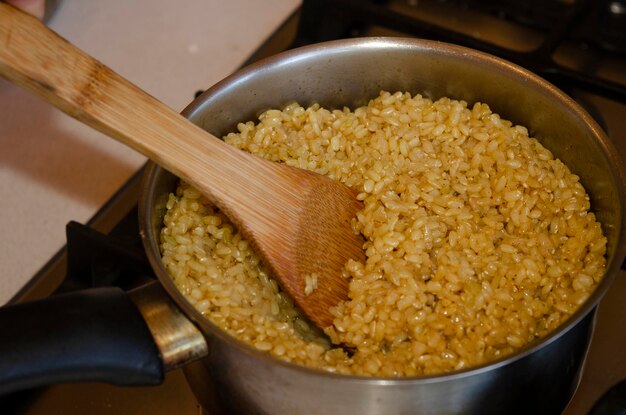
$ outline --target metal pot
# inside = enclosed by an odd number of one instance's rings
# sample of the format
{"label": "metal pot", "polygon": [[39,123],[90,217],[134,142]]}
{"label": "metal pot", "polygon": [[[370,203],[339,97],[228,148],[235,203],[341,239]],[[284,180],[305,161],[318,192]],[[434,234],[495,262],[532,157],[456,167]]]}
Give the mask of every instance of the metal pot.
{"label": "metal pot", "polygon": [[[494,57],[468,49],[436,42],[410,39],[369,38],[331,42],[290,51],[251,66],[223,80],[196,99],[182,114],[217,136],[234,129],[237,122],[251,120],[263,110],[296,101],[304,106],[316,102],[326,107],[361,106],[381,90],[418,92],[433,98],[447,96],[469,102],[483,101],[504,118],[524,126],[577,174],[590,195],[592,207],[608,239],[608,268],[605,278],[585,304],[558,329],[545,338],[528,345],[515,354],[483,366],[440,376],[395,379],[346,376],[317,371],[278,360],[227,335],[197,312],[175,287],[160,261],[158,239],[167,194],[175,188],[177,178],[154,164],[147,169],[140,206],[140,220],[145,249],[160,283],[130,294],[145,318],[166,368],[176,367],[197,358],[203,358],[186,366],[185,371],[191,386],[200,401],[210,413],[300,414],[355,413],[361,414],[458,413],[557,413],[563,410],[576,388],[592,330],[595,307],[619,269],[626,252],[624,229],[624,169],[615,149],[596,123],[573,101],[550,84],[521,68]],[[123,374],[142,372],[152,361],[122,369]],[[106,377],[100,368],[96,380],[133,383],[119,377]],[[159,377],[148,375],[140,377],[152,382]],[[0,345],[0,357],[8,351]],[[0,322],[7,318],[0,313]]]}

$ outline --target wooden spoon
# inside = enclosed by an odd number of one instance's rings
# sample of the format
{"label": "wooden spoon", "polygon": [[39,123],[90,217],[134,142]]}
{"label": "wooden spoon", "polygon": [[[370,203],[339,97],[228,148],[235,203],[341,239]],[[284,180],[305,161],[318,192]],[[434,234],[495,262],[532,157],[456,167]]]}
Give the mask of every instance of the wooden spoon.
{"label": "wooden spoon", "polygon": [[[0,74],[12,82],[33,92],[68,114],[140,152],[201,191],[231,219],[251,242],[280,283],[306,315],[318,326],[324,328],[333,323],[329,309],[347,298],[348,281],[341,276],[347,259],[363,260],[362,239],[352,231],[350,223],[361,206],[352,190],[339,183],[314,173],[267,161],[232,147],[193,124],[107,67],[74,46],[34,18],[4,3],[0,3]],[[307,277],[313,280],[316,275],[318,288],[307,296],[305,292]]]}

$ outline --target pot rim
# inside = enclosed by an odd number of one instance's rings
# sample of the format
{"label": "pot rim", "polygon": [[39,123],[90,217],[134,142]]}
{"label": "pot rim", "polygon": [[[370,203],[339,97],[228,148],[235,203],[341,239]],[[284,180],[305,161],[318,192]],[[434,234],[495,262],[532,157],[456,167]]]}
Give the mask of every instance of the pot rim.
{"label": "pot rim", "polygon": [[[151,242],[159,239],[152,232],[151,221],[153,208],[149,200],[154,200],[154,181],[161,168],[153,162],[149,162],[144,175],[139,206],[139,217],[142,241],[152,267],[168,293],[184,311],[188,318],[200,326],[207,337],[208,333],[223,342],[261,360],[292,370],[326,378],[343,378],[348,381],[382,385],[405,385],[444,382],[480,374],[518,361],[555,341],[589,314],[603,297],[620,269],[626,253],[625,235],[626,219],[624,212],[626,188],[624,166],[614,146],[601,128],[584,109],[566,94],[542,78],[519,66],[490,54],[443,42],[409,38],[372,37],[330,41],[297,48],[264,59],[245,67],[212,86],[190,103],[180,114],[189,119],[205,100],[227,93],[226,86],[245,82],[260,71],[269,71],[298,60],[305,60],[324,52],[345,53],[355,48],[376,49],[384,48],[388,50],[396,49],[420,51],[429,50],[444,54],[461,55],[465,59],[503,71],[509,76],[521,78],[528,84],[538,88],[545,94],[551,95],[562,105],[580,119],[602,148],[607,161],[613,166],[614,180],[622,192],[618,192],[621,219],[614,250],[603,279],[582,306],[556,329],[543,338],[537,339],[510,355],[476,366],[435,375],[400,377],[374,377],[333,373],[288,362],[261,351],[233,337],[204,317],[188,302],[174,284],[161,262],[159,248]],[[206,338],[209,343],[213,340]]]}

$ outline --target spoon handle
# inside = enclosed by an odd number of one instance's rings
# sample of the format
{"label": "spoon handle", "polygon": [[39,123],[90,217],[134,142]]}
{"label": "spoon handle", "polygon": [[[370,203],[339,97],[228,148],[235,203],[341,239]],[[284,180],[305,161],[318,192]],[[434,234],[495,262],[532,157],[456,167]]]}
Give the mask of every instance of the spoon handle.
{"label": "spoon handle", "polygon": [[[227,145],[189,121],[100,62],[68,42],[36,19],[4,3],[0,3],[0,75],[34,93],[70,115],[138,151],[184,180],[198,188],[214,202],[225,208],[246,198],[250,194],[236,194],[242,182],[271,180],[273,164]],[[250,185],[258,188],[264,183],[255,183]],[[264,208],[272,208],[271,204]]]}
{"label": "spoon handle", "polygon": [[[315,173],[268,161],[235,148],[212,136],[53,32],[37,20],[4,3],[0,3],[0,75],[40,96],[70,115],[140,152],[196,188],[225,213],[252,244],[284,288],[309,317],[322,328],[332,324],[333,316],[328,310],[347,297],[348,283],[342,276],[343,267],[348,259],[363,259],[362,241],[352,230],[350,225],[361,205],[352,189]],[[309,296],[305,292],[305,281],[312,274],[321,275],[320,288]]]}

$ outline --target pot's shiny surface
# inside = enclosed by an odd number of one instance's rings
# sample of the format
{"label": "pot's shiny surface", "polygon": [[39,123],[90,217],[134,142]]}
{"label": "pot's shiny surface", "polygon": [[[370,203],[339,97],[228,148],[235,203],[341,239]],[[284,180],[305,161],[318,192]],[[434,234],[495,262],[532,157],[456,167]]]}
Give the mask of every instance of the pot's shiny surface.
{"label": "pot's shiny surface", "polygon": [[315,371],[285,363],[253,349],[227,336],[200,315],[176,289],[160,262],[157,242],[167,193],[173,190],[177,178],[154,165],[148,169],[140,211],[145,245],[153,266],[166,290],[205,334],[209,343],[209,357],[187,368],[187,374],[198,397],[217,412],[279,414],[353,413],[366,414],[433,413],[557,413],[564,408],[576,385],[592,326],[594,307],[606,290],[624,259],[624,174],[620,159],[600,128],[578,105],[551,85],[522,69],[499,59],[467,49],[434,42],[402,39],[358,39],[317,45],[289,52],[254,65],[224,80],[203,94],[183,112],[195,123],[219,136],[233,129],[237,122],[253,119],[263,110],[296,101],[305,106],[316,101],[326,107],[362,105],[381,90],[417,92],[433,98],[445,96],[470,102],[485,102],[502,117],[524,126],[578,175],[591,196],[592,206],[609,240],[607,276],[586,304],[558,330],[540,342],[533,343],[515,355],[488,365],[452,374],[425,378],[388,379],[347,377]]}
{"label": "pot's shiny surface", "polygon": [[575,390],[593,326],[593,312],[560,338],[523,358],[497,368],[487,368],[479,372],[427,379],[388,380],[331,376],[325,373],[296,371],[269,362],[220,342],[212,345],[211,353],[213,357],[194,362],[184,368],[185,375],[196,397],[209,414],[456,414],[560,414]]}

